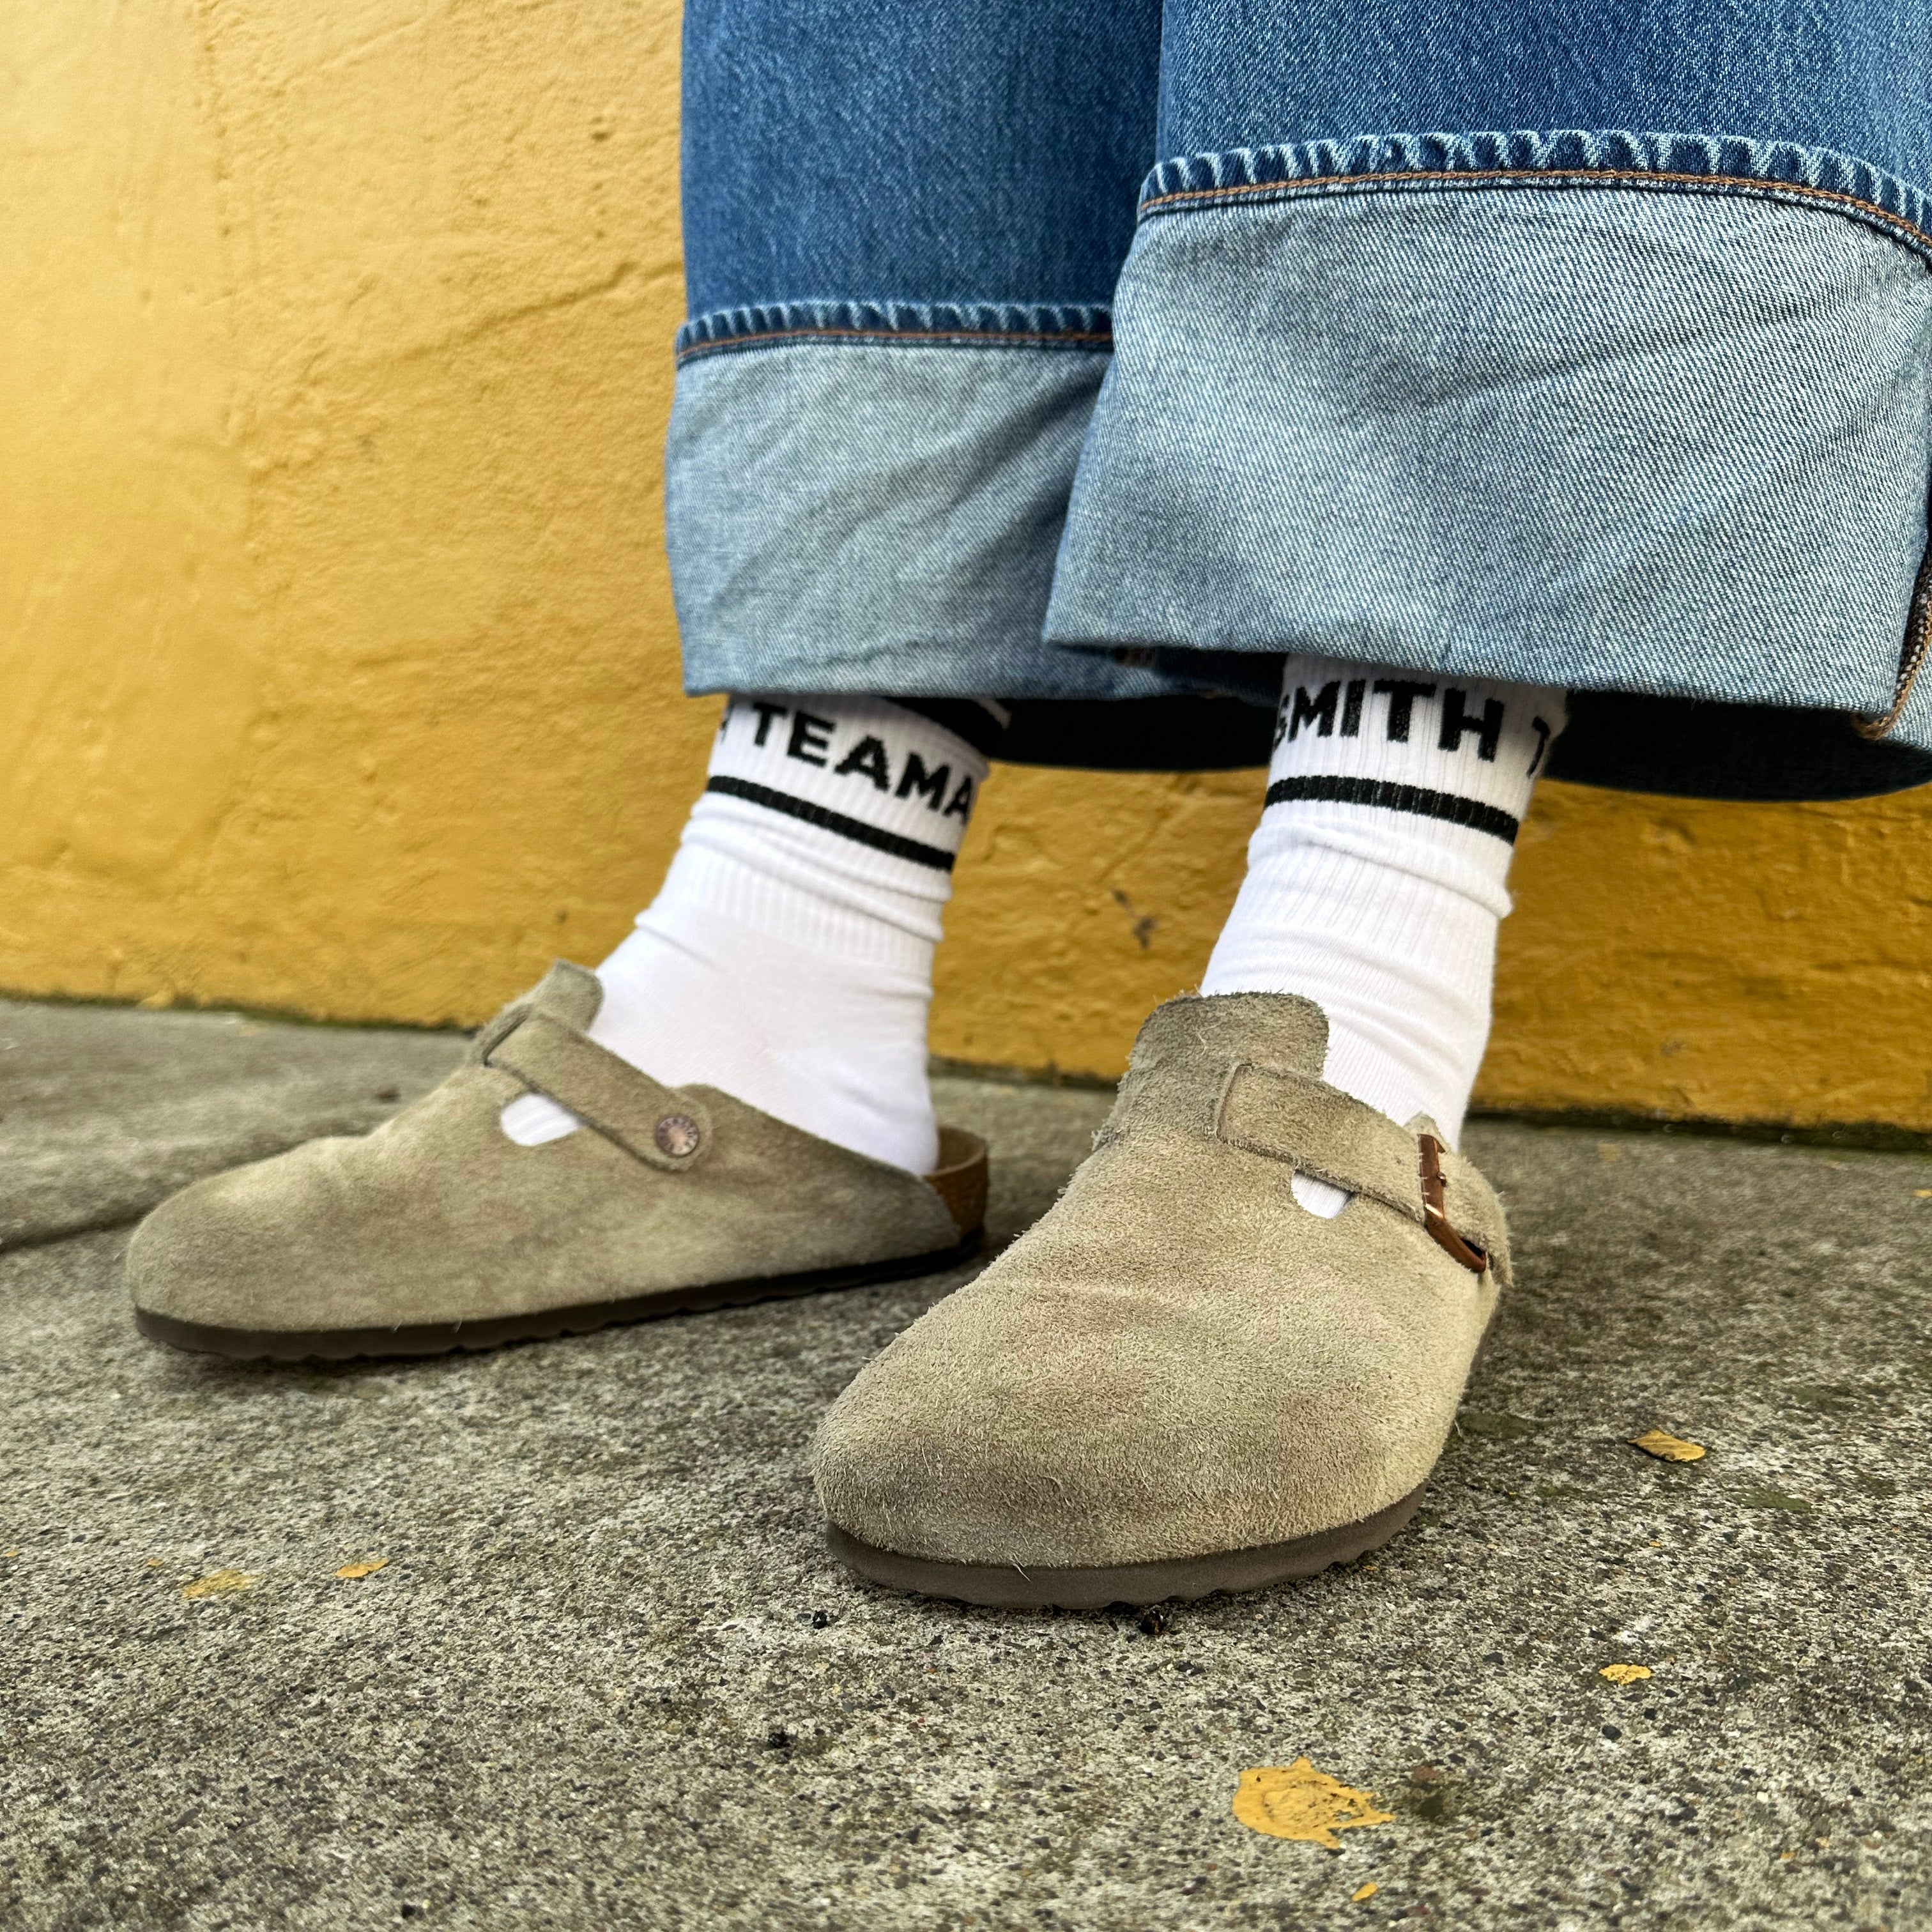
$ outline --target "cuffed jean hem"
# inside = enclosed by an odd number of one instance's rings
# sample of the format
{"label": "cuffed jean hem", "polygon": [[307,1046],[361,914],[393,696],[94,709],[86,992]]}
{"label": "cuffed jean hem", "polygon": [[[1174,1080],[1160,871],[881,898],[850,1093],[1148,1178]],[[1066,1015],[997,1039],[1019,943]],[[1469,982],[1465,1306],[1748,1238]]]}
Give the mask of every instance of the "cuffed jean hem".
{"label": "cuffed jean hem", "polygon": [[[1684,143],[1673,136],[1442,136],[1198,158],[1156,170],[1114,305],[1115,356],[1085,442],[1046,628],[1051,640],[1088,648],[1312,652],[1513,681],[1882,714],[1891,710],[1927,540],[1928,344],[1932,292],[1926,252],[1897,227],[1922,213],[1917,191],[1839,157],[1810,155],[1811,179],[1723,176],[1754,143]],[[1616,169],[1511,170],[1530,143],[1604,142]],[[1712,172],[1660,190],[1632,180],[1630,141],[1676,166],[1708,151]],[[1895,722],[1905,742],[1932,746],[1932,676]],[[1795,176],[1808,151],[1775,148],[1759,158]]]}
{"label": "cuffed jean hem", "polygon": [[1108,360],[1107,311],[1090,308],[817,303],[736,310],[686,325],[666,456],[667,535],[688,691],[854,692],[1065,699],[1136,698],[1196,690],[1202,681],[1104,652],[1060,652],[1042,642],[1042,623],[1075,467]]}
{"label": "cuffed jean hem", "polygon": [[1932,200],[1920,188],[1857,158],[1829,149],[1750,139],[1634,130],[1399,134],[1235,150],[1177,158],[1159,164],[1144,181],[1139,202],[1142,220],[1210,205],[1433,189],[1633,186],[1664,194],[1724,194],[1843,214],[1913,248],[1932,264]]}
{"label": "cuffed jean hem", "polygon": [[924,303],[850,301],[778,302],[716,311],[693,317],[680,328],[675,351],[680,365],[713,355],[796,341],[876,342],[903,347],[941,344],[962,346],[1019,347],[1080,351],[1107,348],[1112,344],[1111,314],[1106,308],[1082,304]]}

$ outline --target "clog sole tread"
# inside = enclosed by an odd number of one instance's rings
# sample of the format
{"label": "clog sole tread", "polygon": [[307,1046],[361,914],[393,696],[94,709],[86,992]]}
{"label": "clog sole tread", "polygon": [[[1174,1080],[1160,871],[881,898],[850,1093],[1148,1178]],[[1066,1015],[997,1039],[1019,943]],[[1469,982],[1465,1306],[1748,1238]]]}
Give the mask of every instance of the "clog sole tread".
{"label": "clog sole tread", "polygon": [[1218,1592],[1257,1589],[1311,1576],[1336,1564],[1351,1561],[1386,1542],[1406,1526],[1420,1504],[1425,1484],[1364,1520],[1270,1545],[1160,1561],[1102,1568],[1031,1568],[956,1563],[906,1556],[874,1548],[834,1524],[827,1524],[828,1540],[834,1557],[861,1577],[888,1588],[995,1608],[1099,1609],[1118,1602],[1139,1607],[1171,1600],[1195,1600]]}

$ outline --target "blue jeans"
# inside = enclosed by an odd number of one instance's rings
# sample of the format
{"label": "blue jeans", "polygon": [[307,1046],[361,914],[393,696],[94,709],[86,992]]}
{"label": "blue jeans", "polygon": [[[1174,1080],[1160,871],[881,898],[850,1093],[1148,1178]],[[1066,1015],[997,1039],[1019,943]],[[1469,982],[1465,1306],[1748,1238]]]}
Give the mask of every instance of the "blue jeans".
{"label": "blue jeans", "polygon": [[1067,719],[1214,697],[1207,715],[1244,720],[1289,651],[1602,693],[1563,741],[1576,775],[1693,789],[1741,742],[1748,763],[1817,766],[1788,790],[1883,790],[1932,773],[1932,677],[1912,679],[1927,632],[1928,364],[1932,320],[1932,14],[1903,0],[1588,0],[1557,9],[1532,0],[688,0],[683,182],[689,298],[668,461],[668,532],[690,688],[1000,694]]}

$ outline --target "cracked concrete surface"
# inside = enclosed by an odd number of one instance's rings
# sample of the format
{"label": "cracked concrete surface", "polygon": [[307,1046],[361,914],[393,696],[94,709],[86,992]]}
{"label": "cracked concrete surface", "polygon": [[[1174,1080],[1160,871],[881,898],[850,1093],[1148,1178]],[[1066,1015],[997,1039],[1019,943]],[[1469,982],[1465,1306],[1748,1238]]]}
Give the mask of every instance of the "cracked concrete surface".
{"label": "cracked concrete surface", "polygon": [[[1138,1615],[1004,1614],[886,1595],[845,1578],[824,1556],[800,1451],[823,1407],[870,1353],[963,1274],[422,1364],[275,1370],[167,1354],[133,1334],[120,1295],[121,1218],[193,1172],[319,1130],[364,1126],[454,1057],[452,1038],[20,1004],[1,1010],[0,1142],[6,1225],[40,1234],[0,1258],[0,1912],[9,1928],[337,1926],[1193,1928],[1428,1924],[1537,1928],[1928,1925],[1927,1391],[1932,1161],[1480,1121],[1468,1142],[1512,1203],[1522,1270],[1418,1525],[1365,1562],[1284,1590]],[[944,1111],[994,1138],[997,1232],[1009,1234],[1048,1205],[1106,1106],[1103,1095],[948,1080]],[[1327,1850],[1250,1832],[1228,1814],[1240,1771],[1306,1756],[1394,1814]],[[1656,1425],[1710,1446],[1701,1462],[1654,1462],[1625,1439]],[[184,1586],[227,1570],[247,1586],[189,1598]],[[1620,1687],[1599,1674],[1618,1663],[1653,1673]]]}

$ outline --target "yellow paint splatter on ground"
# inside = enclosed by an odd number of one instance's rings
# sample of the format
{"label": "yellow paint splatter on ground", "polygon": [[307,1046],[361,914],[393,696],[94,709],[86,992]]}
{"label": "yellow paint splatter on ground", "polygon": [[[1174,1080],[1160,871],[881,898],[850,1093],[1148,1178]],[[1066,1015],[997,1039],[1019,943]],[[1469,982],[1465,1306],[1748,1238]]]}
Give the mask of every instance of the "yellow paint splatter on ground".
{"label": "yellow paint splatter on ground", "polygon": [[1914,1190],[1915,1197],[1922,1198],[1932,1198],[1932,1189],[1918,1189]]}
{"label": "yellow paint splatter on ground", "polygon": [[184,1586],[182,1593],[184,1598],[194,1599],[244,1590],[252,1586],[257,1578],[232,1568],[224,1568]]}
{"label": "yellow paint splatter on ground", "polygon": [[1379,1889],[1376,1882],[1371,1880],[1364,1883],[1352,1894],[1352,1902],[1363,1902],[1375,1896]]}
{"label": "yellow paint splatter on ground", "polygon": [[1316,1768],[1304,1755],[1289,1766],[1251,1768],[1243,1772],[1232,1806],[1234,1816],[1258,1832],[1339,1850],[1338,1830],[1388,1822],[1394,1814],[1375,1810],[1373,1792],[1352,1788]]}
{"label": "yellow paint splatter on ground", "polygon": [[1651,1678],[1653,1673],[1648,1666],[1635,1664],[1619,1663],[1602,1666],[1597,1674],[1618,1686]]}
{"label": "yellow paint splatter on ground", "polygon": [[372,1574],[386,1567],[389,1559],[383,1557],[351,1562],[338,1568],[334,1573],[338,1578],[351,1580],[360,1579]]}
{"label": "yellow paint splatter on ground", "polygon": [[1630,1444],[1657,1459],[1686,1463],[1702,1458],[1708,1452],[1705,1446],[1678,1436],[1661,1429],[1655,1427],[1630,1439]]}

